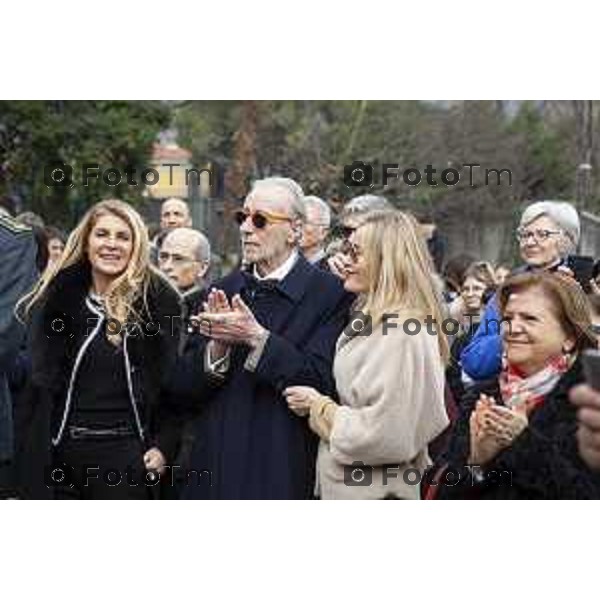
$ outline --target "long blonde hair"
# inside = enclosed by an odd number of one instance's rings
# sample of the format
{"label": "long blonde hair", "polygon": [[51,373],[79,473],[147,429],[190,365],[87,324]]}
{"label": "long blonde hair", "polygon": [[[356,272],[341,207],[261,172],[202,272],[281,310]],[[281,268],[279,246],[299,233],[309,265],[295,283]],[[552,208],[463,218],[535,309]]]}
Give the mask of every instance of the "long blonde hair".
{"label": "long blonde hair", "polygon": [[435,320],[440,354],[445,363],[449,356],[449,347],[446,337],[441,330],[443,318],[440,293],[437,289],[435,278],[435,269],[416,220],[409,214],[395,210],[382,210],[369,213],[357,230],[356,234],[361,243],[364,256],[368,289],[359,299],[359,305],[362,311],[370,315],[374,324],[380,323],[385,313],[398,310],[411,314],[416,318],[423,319],[430,315]]}
{"label": "long blonde hair", "polygon": [[109,286],[104,297],[105,309],[108,317],[115,319],[124,324],[133,313],[133,303],[141,295],[146,302],[146,295],[152,272],[157,271],[150,265],[149,252],[149,241],[146,228],[140,215],[129,205],[117,199],[110,199],[99,202],[89,209],[69,236],[60,260],[43,274],[33,290],[19,301],[17,311],[27,316],[32,307],[41,299],[56,276],[62,271],[75,264],[88,262],[87,252],[89,236],[100,216],[112,215],[121,219],[128,225],[132,233],[132,253],[125,271],[113,280]]}

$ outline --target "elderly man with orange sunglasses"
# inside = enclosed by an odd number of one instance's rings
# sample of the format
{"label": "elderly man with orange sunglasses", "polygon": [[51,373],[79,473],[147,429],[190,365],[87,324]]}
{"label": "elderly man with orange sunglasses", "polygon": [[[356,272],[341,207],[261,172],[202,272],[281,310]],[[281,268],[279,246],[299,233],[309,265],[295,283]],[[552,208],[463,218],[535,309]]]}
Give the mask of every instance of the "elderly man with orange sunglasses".
{"label": "elderly man with orange sunglasses", "polygon": [[311,265],[299,251],[305,217],[302,189],[294,180],[282,178],[268,178],[256,182],[236,216],[240,231],[243,260],[248,269],[235,271],[213,286],[195,318],[199,335],[193,337],[184,355],[178,377],[182,390],[200,410],[191,462],[193,469],[203,475],[199,478],[193,472],[183,492],[183,498],[240,499],[300,499],[313,497],[317,439],[302,420],[288,410],[282,391],[293,384],[315,386],[322,394],[335,393],[332,369],[335,344],[347,320],[351,298],[336,277]]}

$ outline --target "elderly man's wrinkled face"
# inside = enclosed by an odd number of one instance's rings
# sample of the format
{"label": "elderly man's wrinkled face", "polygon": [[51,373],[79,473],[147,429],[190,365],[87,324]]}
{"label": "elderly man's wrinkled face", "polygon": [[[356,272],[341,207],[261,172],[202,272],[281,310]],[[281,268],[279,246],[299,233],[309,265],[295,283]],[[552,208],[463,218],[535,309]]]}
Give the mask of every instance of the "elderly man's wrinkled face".
{"label": "elderly man's wrinkled face", "polygon": [[183,227],[191,227],[191,220],[188,207],[183,201],[176,199],[172,199],[164,202],[161,208],[161,229],[173,229]]}
{"label": "elderly man's wrinkled face", "polygon": [[313,251],[317,250],[323,245],[328,233],[328,228],[324,223],[324,219],[322,214],[318,207],[312,204],[306,205],[306,221],[303,227],[303,233],[300,246],[303,251]]}
{"label": "elderly man's wrinkled face", "polygon": [[197,242],[192,236],[185,235],[185,231],[181,232],[177,231],[170,234],[165,238],[158,255],[158,263],[161,270],[173,283],[181,292],[191,288],[199,282],[208,269],[208,264],[198,261],[196,252]]}
{"label": "elderly man's wrinkled face", "polygon": [[521,255],[524,261],[530,266],[540,268],[546,268],[554,265],[562,256],[563,250],[568,242],[566,236],[559,226],[549,217],[542,215],[525,226],[518,231]]}
{"label": "elderly man's wrinkled face", "polygon": [[300,232],[300,226],[294,216],[291,202],[286,191],[276,186],[263,186],[255,190],[248,195],[244,204],[245,219],[240,226],[243,258],[246,263],[255,264],[260,274],[265,275],[277,268],[289,257],[295,245]]}

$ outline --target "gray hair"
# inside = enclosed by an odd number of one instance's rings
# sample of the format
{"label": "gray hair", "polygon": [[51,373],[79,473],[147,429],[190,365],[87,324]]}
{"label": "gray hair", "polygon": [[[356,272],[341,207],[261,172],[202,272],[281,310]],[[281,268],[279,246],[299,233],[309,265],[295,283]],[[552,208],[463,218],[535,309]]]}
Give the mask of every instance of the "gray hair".
{"label": "gray hair", "polygon": [[524,227],[538,218],[542,216],[546,216],[556,223],[557,226],[561,229],[568,239],[568,247],[564,248],[566,254],[574,252],[579,242],[581,229],[579,216],[576,209],[569,203],[560,201],[550,200],[546,200],[533,203],[525,209],[521,217],[519,227]]}
{"label": "gray hair", "polygon": [[210,243],[206,236],[202,233],[196,230],[191,230],[197,232],[197,242],[195,250],[195,256],[197,261],[211,263],[211,250]]}
{"label": "gray hair", "polygon": [[304,203],[304,194],[300,185],[293,179],[281,177],[270,177],[255,181],[252,187],[252,192],[262,187],[269,186],[277,187],[286,191],[290,201],[290,203],[294,216],[304,222],[306,219],[306,213]]}
{"label": "gray hair", "polygon": [[393,207],[388,201],[387,199],[381,196],[370,194],[365,194],[354,198],[345,205],[343,209],[342,217],[351,215],[362,214],[376,210],[381,210],[392,209]]}
{"label": "gray hair", "polygon": [[180,227],[169,231],[163,239],[162,244],[164,244],[168,238],[184,233],[190,236],[190,237],[194,242],[193,254],[195,259],[200,262],[211,262],[211,248],[210,243],[206,236],[201,232],[195,229],[186,227]]}
{"label": "gray hair", "polygon": [[45,224],[42,218],[37,214],[31,211],[27,211],[21,213],[15,217],[15,221],[21,224],[26,225],[30,227],[35,227],[44,228]]}
{"label": "gray hair", "polygon": [[316,196],[305,196],[304,199],[305,207],[313,206],[317,208],[319,212],[319,225],[329,228],[331,224],[331,210],[329,206],[325,201],[320,198]]}

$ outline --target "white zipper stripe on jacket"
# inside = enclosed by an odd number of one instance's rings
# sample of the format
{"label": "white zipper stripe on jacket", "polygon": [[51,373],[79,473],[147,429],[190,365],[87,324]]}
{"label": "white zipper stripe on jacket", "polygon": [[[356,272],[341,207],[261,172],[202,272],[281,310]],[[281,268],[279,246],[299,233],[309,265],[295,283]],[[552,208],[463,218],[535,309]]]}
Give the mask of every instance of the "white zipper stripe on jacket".
{"label": "white zipper stripe on jacket", "polygon": [[125,329],[123,345],[123,349],[125,360],[127,383],[131,402],[140,438],[144,443],[145,438],[136,404],[131,377],[131,373],[129,356],[127,348],[127,329]]}
{"label": "white zipper stripe on jacket", "polygon": [[[86,350],[98,333],[105,319],[104,313],[97,309],[90,300],[86,297],[86,305],[88,309],[99,317],[98,322],[89,338],[83,343],[77,355],[70,380],[64,414],[59,431],[56,437],[52,439],[53,446],[57,446],[60,443],[68,417],[76,375]],[[123,351],[125,360],[126,374],[129,396],[140,438],[143,442],[145,438],[139,415],[135,401],[131,379],[130,368],[130,362],[126,344],[127,340],[127,330],[125,330]]]}
{"label": "white zipper stripe on jacket", "polygon": [[88,298],[86,298],[86,306],[95,314],[99,317],[98,321],[92,333],[84,342],[78,352],[71,375],[67,392],[67,396],[62,421],[56,437],[52,439],[52,445],[57,446],[61,440],[67,421],[70,407],[72,400],[72,394],[77,373],[84,354],[89,346],[100,330],[105,316],[95,308]]}

